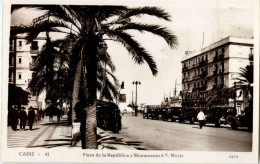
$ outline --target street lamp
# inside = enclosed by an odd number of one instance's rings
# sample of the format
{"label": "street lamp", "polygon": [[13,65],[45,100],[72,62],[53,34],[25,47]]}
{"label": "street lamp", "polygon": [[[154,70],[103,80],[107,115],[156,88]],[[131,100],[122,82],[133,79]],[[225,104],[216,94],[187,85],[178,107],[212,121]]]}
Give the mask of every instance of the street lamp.
{"label": "street lamp", "polygon": [[136,95],[135,108],[135,116],[137,116],[137,106],[138,108],[137,103],[137,86],[138,84],[141,85],[141,82],[139,81],[133,81],[133,83],[131,84],[136,85]]}

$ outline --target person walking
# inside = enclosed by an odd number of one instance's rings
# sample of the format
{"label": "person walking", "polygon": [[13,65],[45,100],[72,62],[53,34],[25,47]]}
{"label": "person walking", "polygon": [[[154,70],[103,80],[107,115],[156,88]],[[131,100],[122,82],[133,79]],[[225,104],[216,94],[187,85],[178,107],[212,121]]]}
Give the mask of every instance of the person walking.
{"label": "person walking", "polygon": [[18,130],[17,129],[18,122],[19,116],[18,109],[17,111],[17,106],[13,106],[11,109],[10,113],[11,121],[11,126],[14,131]]}
{"label": "person walking", "polygon": [[205,116],[202,110],[200,110],[199,114],[198,112],[197,118],[199,122],[200,129],[202,129],[203,124],[204,126]]}
{"label": "person walking", "polygon": [[20,117],[20,130],[25,130],[26,123],[27,119],[27,114],[25,110],[27,108],[23,107],[21,108]]}
{"label": "person walking", "polygon": [[29,127],[31,131],[32,129],[35,118],[35,112],[33,108],[31,106],[29,109],[28,115]]}

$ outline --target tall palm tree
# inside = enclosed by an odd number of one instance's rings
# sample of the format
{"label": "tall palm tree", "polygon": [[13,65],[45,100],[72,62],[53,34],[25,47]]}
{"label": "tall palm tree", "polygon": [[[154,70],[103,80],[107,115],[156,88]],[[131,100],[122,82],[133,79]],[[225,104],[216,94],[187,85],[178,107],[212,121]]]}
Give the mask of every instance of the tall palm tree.
{"label": "tall palm tree", "polygon": [[[159,25],[147,24],[134,22],[134,16],[139,18],[143,15],[155,16],[156,17],[170,22],[170,15],[162,9],[155,7],[130,8],[123,6],[76,6],[59,5],[55,6],[28,6],[31,7],[35,7],[42,10],[46,10],[51,15],[47,26],[45,21],[33,26],[23,27],[26,31],[37,29],[29,33],[28,38],[29,40],[33,40],[41,31],[57,32],[69,35],[69,30],[76,39],[72,49],[74,49],[73,54],[77,59],[77,65],[79,69],[75,73],[74,84],[80,80],[83,80],[87,105],[85,109],[87,118],[86,116],[85,142],[83,148],[95,149],[97,148],[96,135],[96,128],[97,124],[96,117],[96,105],[97,95],[96,93],[98,84],[97,77],[98,63],[100,63],[100,59],[98,57],[98,53],[101,48],[100,43],[106,39],[106,37],[123,45],[132,56],[132,59],[139,64],[147,63],[154,76],[158,73],[156,64],[152,57],[134,38],[129,32],[131,30],[142,32],[148,32],[163,38],[171,48],[176,48],[177,44],[177,37],[166,28]],[[84,72],[82,77],[76,76],[81,70]],[[17,6],[16,9],[21,8],[21,6]]]}

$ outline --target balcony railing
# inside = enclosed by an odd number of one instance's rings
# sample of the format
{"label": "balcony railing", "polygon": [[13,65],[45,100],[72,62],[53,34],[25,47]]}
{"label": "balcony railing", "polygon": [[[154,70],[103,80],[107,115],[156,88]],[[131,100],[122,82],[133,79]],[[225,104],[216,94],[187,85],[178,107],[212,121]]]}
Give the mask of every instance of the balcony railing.
{"label": "balcony railing", "polygon": [[195,75],[193,78],[193,79],[197,79],[200,78],[200,75]]}
{"label": "balcony railing", "polygon": [[214,57],[213,58],[213,62],[217,62],[218,61],[218,57],[216,56]]}
{"label": "balcony railing", "polygon": [[30,62],[29,65],[30,70],[34,70],[37,66],[38,64],[35,62]]}
{"label": "balcony railing", "polygon": [[31,45],[30,49],[30,53],[33,54],[38,54],[39,52],[39,47],[38,46],[36,47],[32,47]]}

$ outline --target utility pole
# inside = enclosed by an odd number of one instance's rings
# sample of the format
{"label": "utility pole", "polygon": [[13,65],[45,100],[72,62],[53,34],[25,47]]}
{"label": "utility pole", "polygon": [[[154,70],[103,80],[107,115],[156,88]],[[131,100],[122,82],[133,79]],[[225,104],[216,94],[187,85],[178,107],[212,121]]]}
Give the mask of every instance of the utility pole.
{"label": "utility pole", "polygon": [[137,102],[137,86],[138,84],[141,85],[141,82],[139,81],[133,81],[133,85],[136,85],[136,95],[135,108],[135,116],[137,116],[138,107]]}

